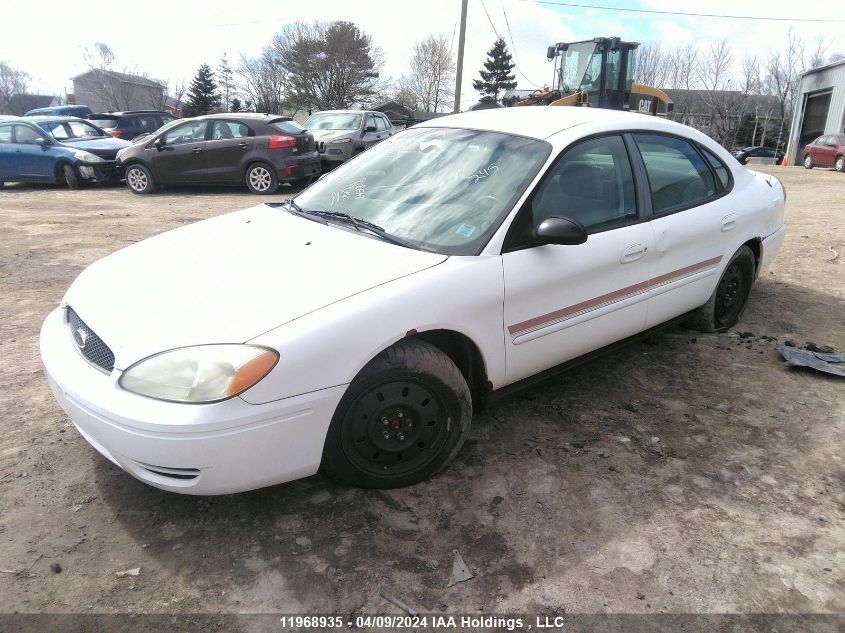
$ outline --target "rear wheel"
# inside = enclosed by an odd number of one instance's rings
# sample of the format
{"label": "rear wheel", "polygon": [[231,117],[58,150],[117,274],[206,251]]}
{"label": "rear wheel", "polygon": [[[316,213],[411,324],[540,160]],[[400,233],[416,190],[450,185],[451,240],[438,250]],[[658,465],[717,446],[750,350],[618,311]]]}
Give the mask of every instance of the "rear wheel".
{"label": "rear wheel", "polygon": [[64,180],[70,190],[75,190],[80,188],[80,179],[75,167],[69,164],[64,164],[62,167],[62,172]]}
{"label": "rear wheel", "polygon": [[151,173],[148,168],[140,164],[132,164],[126,168],[125,178],[127,186],[134,194],[146,194],[151,192],[155,187],[155,183]]}
{"label": "rear wheel", "polygon": [[835,171],[840,172],[845,172],[845,158],[841,156],[836,158],[834,165]]}
{"label": "rear wheel", "polygon": [[805,169],[812,169],[813,167],[813,163],[811,157],[808,155],[806,155],[803,162],[803,165]]}
{"label": "rear wheel", "polygon": [[748,246],[743,245],[733,256],[726,267],[713,294],[706,304],[697,310],[693,316],[688,320],[687,325],[703,332],[724,332],[736,324],[744,311],[754,278],[756,265],[754,254]]}
{"label": "rear wheel", "polygon": [[265,163],[254,163],[248,167],[245,176],[246,187],[253,193],[263,195],[269,195],[275,193],[278,188],[278,179],[274,169]]}
{"label": "rear wheel", "polygon": [[445,467],[458,452],[470,427],[472,412],[470,392],[464,377],[449,357],[436,347],[420,340],[405,340],[387,349],[366,365],[351,383],[334,414],[324,446],[322,466],[325,473],[342,484],[371,488],[392,488],[410,485],[426,479]]}

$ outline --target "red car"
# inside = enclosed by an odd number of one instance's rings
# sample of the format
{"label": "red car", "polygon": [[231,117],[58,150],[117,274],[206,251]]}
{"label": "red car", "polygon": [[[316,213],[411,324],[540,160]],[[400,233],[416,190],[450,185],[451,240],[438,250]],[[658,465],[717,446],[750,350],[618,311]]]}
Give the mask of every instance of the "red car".
{"label": "red car", "polygon": [[818,138],[804,148],[804,159],[803,164],[806,169],[810,169],[816,166],[821,167],[833,167],[836,171],[841,172],[845,171],[845,134],[828,134]]}

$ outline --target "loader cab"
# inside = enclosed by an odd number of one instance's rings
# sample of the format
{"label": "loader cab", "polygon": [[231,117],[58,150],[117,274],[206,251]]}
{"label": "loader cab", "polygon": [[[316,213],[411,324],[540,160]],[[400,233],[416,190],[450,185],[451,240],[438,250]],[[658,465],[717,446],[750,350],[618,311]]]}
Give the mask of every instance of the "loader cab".
{"label": "loader cab", "polygon": [[582,93],[586,96],[580,104],[613,109],[628,109],[633,82],[633,52],[639,43],[622,41],[617,37],[611,38],[598,38],[580,42],[562,43],[549,47],[547,57],[555,62],[556,89],[564,96]]}

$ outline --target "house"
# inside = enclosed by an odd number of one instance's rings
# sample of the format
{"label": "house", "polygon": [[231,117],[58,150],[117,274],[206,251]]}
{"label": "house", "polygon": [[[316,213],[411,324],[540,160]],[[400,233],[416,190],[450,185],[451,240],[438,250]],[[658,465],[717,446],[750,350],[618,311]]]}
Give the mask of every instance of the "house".
{"label": "house", "polygon": [[397,127],[406,126],[444,116],[452,113],[446,112],[425,112],[418,110],[414,110],[396,101],[392,100],[375,106],[371,109],[386,114],[393,124]]}
{"label": "house", "polygon": [[472,111],[491,109],[500,108],[504,107],[502,104],[492,99],[482,99],[468,108]]}
{"label": "house", "polygon": [[88,105],[94,112],[137,110],[163,110],[166,104],[166,89],[164,83],[139,75],[100,69],[93,69],[72,78],[75,98],[78,103]]}
{"label": "house", "polygon": [[18,93],[11,96],[8,102],[6,114],[21,116],[32,109],[56,106],[61,104],[60,98],[52,95],[42,95]]}

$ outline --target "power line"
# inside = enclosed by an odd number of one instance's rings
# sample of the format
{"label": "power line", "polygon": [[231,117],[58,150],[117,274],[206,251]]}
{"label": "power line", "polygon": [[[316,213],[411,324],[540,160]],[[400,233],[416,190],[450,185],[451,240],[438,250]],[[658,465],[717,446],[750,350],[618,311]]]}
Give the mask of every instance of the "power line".
{"label": "power line", "polygon": [[516,63],[516,59],[517,53],[515,44],[507,16],[506,12],[503,5],[502,6],[503,13],[513,50],[514,65],[516,69],[519,73],[528,83],[532,85],[536,88],[541,88],[541,86],[534,82],[529,79],[521,70]]}
{"label": "power line", "polygon": [[[482,6],[492,29],[498,40],[499,39],[504,40],[498,32],[485,5],[484,0],[480,0]],[[540,86],[526,77],[514,60],[514,67],[524,79],[534,86],[539,88]],[[513,43],[512,33],[511,35],[511,40],[514,50],[514,58],[516,54],[515,47]],[[505,15],[506,24],[508,25],[508,31],[510,35],[510,28],[507,20],[507,16]]]}
{"label": "power line", "polygon": [[498,39],[502,39],[497,30],[492,20],[484,2],[484,0],[480,0],[482,6],[490,24],[493,31],[497,38]]}
{"label": "power line", "polygon": [[821,22],[844,23],[845,19],[815,18],[807,18],[756,16],[684,12],[663,10],[635,9],[626,7],[606,6],[579,3],[565,2],[554,0],[515,0],[521,2],[532,2],[545,5],[615,11],[650,14],[669,15],[693,17],[769,21],[784,22],[807,22],[816,23]]}

